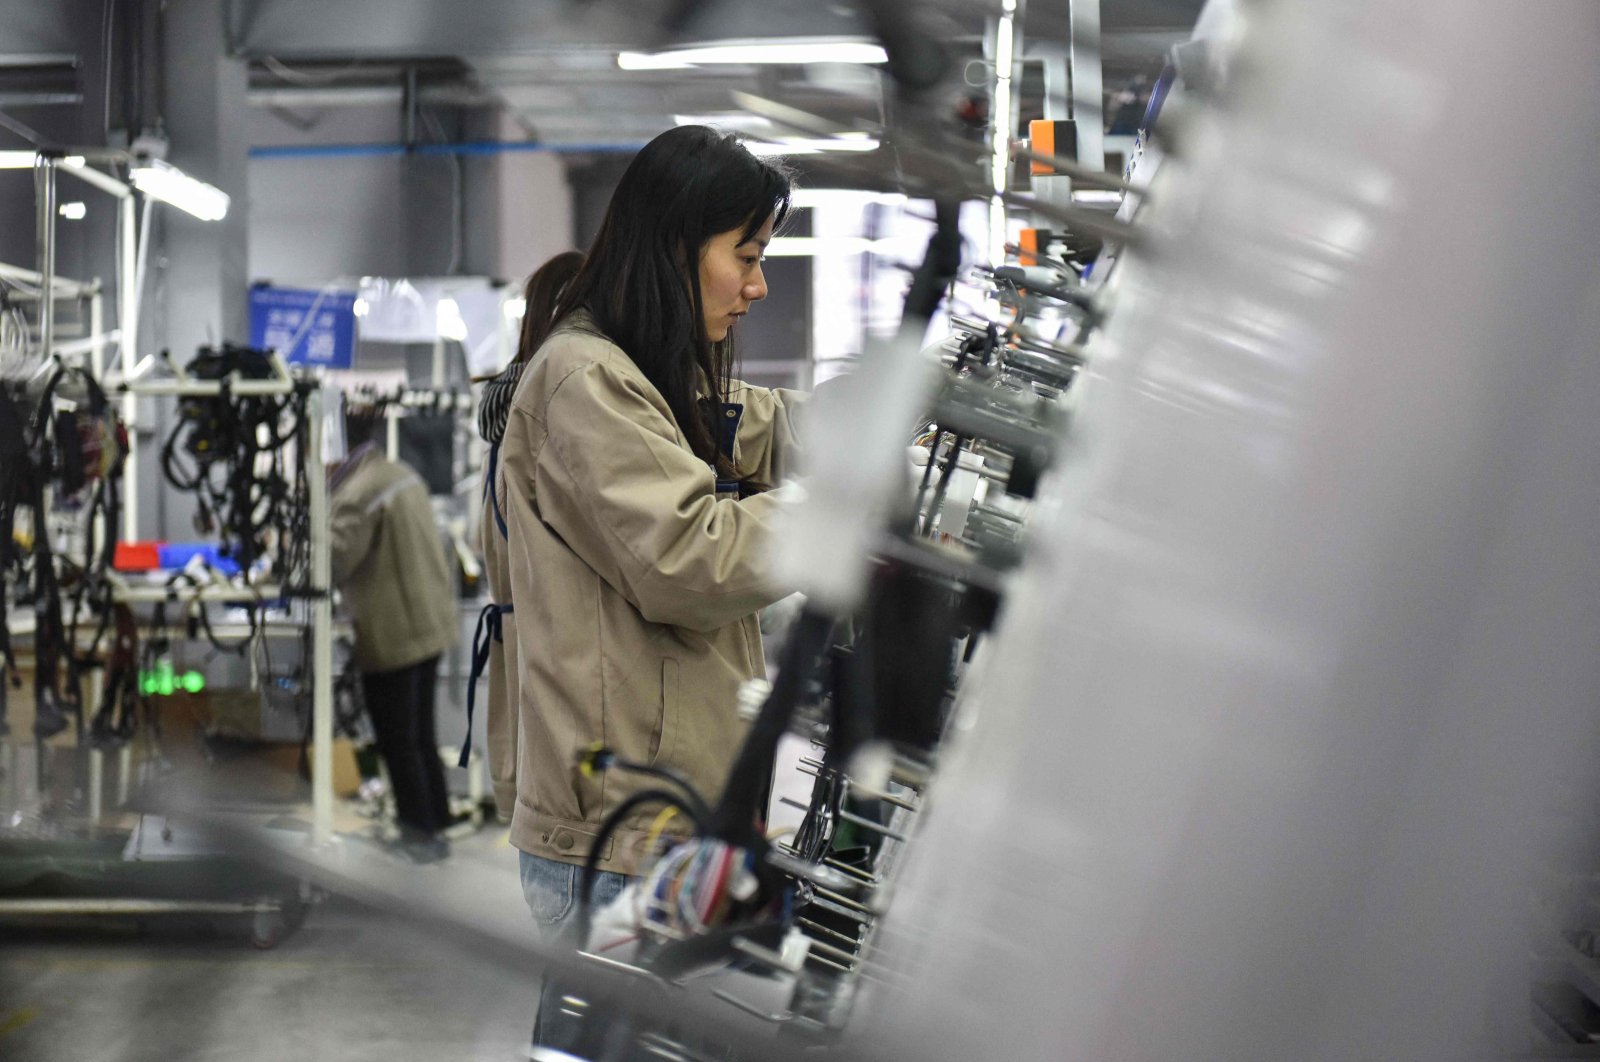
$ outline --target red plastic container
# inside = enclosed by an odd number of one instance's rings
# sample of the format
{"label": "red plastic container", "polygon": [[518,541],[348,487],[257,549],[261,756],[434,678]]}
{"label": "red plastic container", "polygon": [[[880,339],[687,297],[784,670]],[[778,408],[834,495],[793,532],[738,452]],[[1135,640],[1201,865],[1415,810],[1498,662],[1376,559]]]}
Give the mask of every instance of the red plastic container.
{"label": "red plastic container", "polygon": [[160,566],[159,549],[160,543],[155,541],[137,542],[128,542],[118,541],[115,546],[112,566],[119,572],[141,572],[158,570]]}

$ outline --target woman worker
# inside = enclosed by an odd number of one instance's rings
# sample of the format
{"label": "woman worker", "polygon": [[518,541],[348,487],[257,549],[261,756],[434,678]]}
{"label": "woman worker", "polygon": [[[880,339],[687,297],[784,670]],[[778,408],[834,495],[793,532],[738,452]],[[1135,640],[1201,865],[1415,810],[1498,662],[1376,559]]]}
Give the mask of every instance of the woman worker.
{"label": "woman worker", "polygon": [[[803,395],[755,387],[730,379],[735,323],[767,294],[762,254],[788,209],[791,184],[783,169],[748,152],[734,136],[686,125],[658,136],[637,155],[622,178],[586,260],[559,302],[558,324],[530,361],[511,403],[500,451],[499,497],[506,525],[519,669],[519,756],[510,839],[519,850],[525,897],[542,927],[557,927],[573,913],[582,864],[608,812],[651,780],[615,770],[589,776],[579,770],[578,753],[600,741],[624,759],[675,769],[714,802],[743,735],[735,698],[741,682],[764,673],[757,611],[787,594],[764,577],[762,558],[780,502],[760,489],[778,482],[794,446],[791,415]],[[655,808],[643,807],[598,852],[597,906],[615,896],[639,866]]]}
{"label": "woman worker", "polygon": [[503,820],[511,818],[515,805],[518,734],[518,689],[514,607],[512,603],[508,551],[508,529],[500,503],[498,477],[499,453],[511,400],[527,362],[554,327],[557,300],[583,263],[582,253],[568,250],[552,257],[530,275],[524,290],[524,312],[517,354],[502,372],[486,380],[478,411],[478,431],[489,447],[480,526],[480,547],[484,560],[491,601],[482,614],[473,647],[472,671],[468,692],[468,730],[460,764],[466,764],[471,741],[471,719],[479,676],[487,672],[489,680],[486,726],[489,770],[497,812]]}

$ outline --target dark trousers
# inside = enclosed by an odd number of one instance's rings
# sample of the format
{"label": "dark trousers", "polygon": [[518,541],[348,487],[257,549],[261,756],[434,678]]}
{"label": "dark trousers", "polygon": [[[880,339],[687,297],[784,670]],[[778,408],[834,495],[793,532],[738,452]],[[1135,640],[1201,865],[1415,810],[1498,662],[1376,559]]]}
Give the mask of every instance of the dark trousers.
{"label": "dark trousers", "polygon": [[416,664],[392,671],[362,673],[367,710],[375,732],[378,750],[386,765],[400,823],[405,832],[432,836],[449,824],[448,800],[435,731],[435,691],[439,655]]}

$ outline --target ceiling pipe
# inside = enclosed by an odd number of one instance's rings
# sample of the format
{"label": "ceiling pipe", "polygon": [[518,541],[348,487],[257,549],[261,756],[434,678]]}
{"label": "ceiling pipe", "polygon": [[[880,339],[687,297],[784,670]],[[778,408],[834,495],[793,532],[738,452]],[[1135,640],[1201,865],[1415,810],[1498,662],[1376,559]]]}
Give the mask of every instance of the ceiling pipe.
{"label": "ceiling pipe", "polygon": [[409,147],[404,143],[344,144],[260,146],[249,149],[250,159],[275,160],[321,158],[378,157],[413,155],[487,156],[492,155],[528,153],[582,154],[638,152],[645,144],[645,140],[609,142],[545,142],[480,140],[454,143],[419,144]]}
{"label": "ceiling pipe", "polygon": [[[406,88],[399,85],[351,85],[347,86],[307,87],[296,86],[251,88],[248,97],[251,106],[268,108],[390,106],[401,105],[406,99]],[[421,106],[478,107],[498,106],[500,102],[496,95],[469,85],[441,85],[416,88],[416,99]]]}

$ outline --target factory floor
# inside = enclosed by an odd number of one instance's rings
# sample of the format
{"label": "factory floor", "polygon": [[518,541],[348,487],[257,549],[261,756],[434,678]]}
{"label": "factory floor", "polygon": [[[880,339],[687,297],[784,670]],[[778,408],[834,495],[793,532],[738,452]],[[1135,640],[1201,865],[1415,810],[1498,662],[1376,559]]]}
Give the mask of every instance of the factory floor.
{"label": "factory floor", "polygon": [[[0,1058],[10,1062],[165,1062],[169,1060],[383,1060],[507,1060],[525,1058],[537,990],[537,974],[518,967],[515,956],[488,956],[473,938],[412,914],[404,917],[332,895],[314,906],[302,927],[268,951],[253,947],[243,926],[213,919],[169,917],[139,925],[125,918],[0,925]],[[463,878],[495,886],[496,903],[517,895],[517,862],[501,825],[455,840],[450,860],[434,866],[414,866],[357,838],[348,845],[369,869],[436,893],[458,889]]]}

